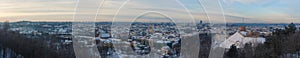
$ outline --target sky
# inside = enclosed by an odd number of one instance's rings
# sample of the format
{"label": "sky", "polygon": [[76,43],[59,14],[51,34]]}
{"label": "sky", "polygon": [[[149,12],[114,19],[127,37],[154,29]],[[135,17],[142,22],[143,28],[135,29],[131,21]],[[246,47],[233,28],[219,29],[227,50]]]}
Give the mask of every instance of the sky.
{"label": "sky", "polygon": [[[159,21],[179,21],[183,22],[188,21],[193,21],[190,19],[194,19],[197,21],[201,20],[205,22],[214,22],[218,23],[222,22],[233,23],[288,23],[292,22],[296,23],[300,23],[300,11],[299,13],[300,8],[299,4],[300,0],[0,0],[0,22],[7,21],[7,20],[12,22],[19,21],[57,21],[61,22],[70,21],[74,21],[73,17],[74,18],[85,18],[90,17],[92,18],[84,19],[83,20],[103,21],[107,22],[116,21],[123,21],[128,22],[132,21],[136,19],[135,21],[150,21],[154,22]],[[92,16],[98,16],[94,18]],[[77,15],[74,17],[75,13]]]}

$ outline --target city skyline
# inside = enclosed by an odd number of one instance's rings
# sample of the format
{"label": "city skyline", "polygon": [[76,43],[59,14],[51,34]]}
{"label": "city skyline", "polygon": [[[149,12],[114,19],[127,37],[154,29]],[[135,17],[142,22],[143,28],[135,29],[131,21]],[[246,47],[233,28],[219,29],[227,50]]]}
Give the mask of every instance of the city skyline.
{"label": "city skyline", "polygon": [[[300,10],[300,8],[296,2],[300,2],[300,1],[286,0],[219,0],[222,7],[224,11],[224,15],[228,23],[288,23],[292,22],[296,23],[300,23],[299,19],[300,15],[296,10]],[[41,0],[29,0],[25,1],[21,0],[4,0],[0,2],[0,22],[4,22],[4,21],[8,20],[12,22],[19,21],[36,21],[59,22],[72,21],[74,13],[75,15],[76,3],[80,0],[57,0],[53,1]],[[181,10],[183,8],[176,5],[177,1],[176,0],[172,1],[168,0],[153,0],[149,1],[145,0],[134,1],[129,0],[126,6],[128,7],[124,9],[125,13],[120,15],[119,19],[137,16],[130,13],[137,11],[149,10],[154,11],[162,11],[174,13],[174,16],[181,17],[176,19],[184,20],[187,18],[179,16],[188,15]],[[123,3],[124,3],[128,0],[94,0],[92,1],[99,2],[103,2],[103,7],[100,8],[98,14],[96,21],[103,22],[111,22],[115,14]],[[195,20],[202,20],[206,22],[209,21],[205,14],[214,14],[210,17],[221,18],[214,21],[219,21],[223,20],[222,17],[222,13],[205,12],[201,3],[197,0],[188,0],[190,1],[182,0],[177,0],[185,7],[190,11]],[[146,21],[149,19],[151,21],[155,20],[166,19],[165,17],[158,15],[147,15],[141,18]],[[95,5],[96,6],[86,7],[86,11],[92,8],[99,7]],[[88,13],[87,15],[93,15],[97,13]],[[123,22],[125,22],[129,19],[124,19]],[[156,2],[158,4],[152,4]],[[209,5],[205,7],[210,7]]]}

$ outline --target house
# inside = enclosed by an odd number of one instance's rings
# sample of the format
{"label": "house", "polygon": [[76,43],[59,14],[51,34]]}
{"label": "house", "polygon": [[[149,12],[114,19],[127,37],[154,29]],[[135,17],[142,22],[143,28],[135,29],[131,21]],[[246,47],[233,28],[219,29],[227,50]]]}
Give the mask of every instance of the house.
{"label": "house", "polygon": [[259,37],[259,33],[258,32],[254,32],[248,31],[248,33],[245,29],[245,27],[241,27],[240,30],[241,31],[238,31],[229,37],[224,41],[221,43],[219,47],[226,48],[230,48],[231,45],[234,45],[238,48],[242,48],[246,45],[244,44],[252,44],[250,45],[254,46],[258,44],[263,44],[266,40],[265,38],[261,37]]}

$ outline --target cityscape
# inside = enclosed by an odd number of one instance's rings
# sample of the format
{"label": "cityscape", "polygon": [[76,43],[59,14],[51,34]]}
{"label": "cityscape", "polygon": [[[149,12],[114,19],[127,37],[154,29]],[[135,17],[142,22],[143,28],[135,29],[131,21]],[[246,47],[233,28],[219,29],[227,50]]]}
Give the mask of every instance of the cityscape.
{"label": "cityscape", "polygon": [[[249,0],[245,1],[239,0],[213,0],[183,1],[179,0],[171,1],[148,1],[144,0],[138,1],[123,0],[101,1],[101,3],[97,0],[86,1],[80,0],[52,1],[40,0],[36,0],[23,1],[19,0],[13,1],[0,1],[0,58],[300,58],[300,26],[298,10],[300,10],[295,2],[300,2],[300,1],[285,1],[277,0],[271,1]],[[101,5],[96,7],[91,5]],[[21,6],[18,3],[26,5]],[[156,2],[158,4],[151,5]],[[180,3],[178,4],[173,4],[171,3]]]}
{"label": "cityscape", "polygon": [[[186,27],[188,24],[176,24],[167,22],[155,23],[139,22],[131,23],[131,27],[124,29],[126,25],[119,27],[115,30],[111,29],[112,23],[108,22],[96,22],[93,37],[85,36],[77,36],[79,37],[90,38],[94,38],[94,43],[85,43],[84,47],[85,46],[90,45],[98,47],[99,54],[103,57],[110,57],[114,58],[119,57],[128,57],[136,55],[147,55],[153,52],[155,56],[150,56],[157,58],[162,57],[173,58],[180,57],[180,51],[182,47],[181,44],[181,39],[187,39],[187,36],[200,36],[198,37],[200,44],[200,52],[199,58],[205,58],[209,57],[209,53],[213,43],[220,45],[218,46],[229,50],[232,49],[232,45],[237,45],[236,48],[241,53],[245,52],[247,47],[247,49],[254,48],[262,44],[266,44],[267,41],[272,40],[271,38],[278,32],[289,32],[287,31],[283,31],[287,28],[295,27],[294,32],[296,35],[299,30],[299,24],[260,24],[234,23],[228,24],[226,29],[227,33],[226,40],[222,42],[212,42],[212,36],[214,35],[210,30],[215,28],[209,26],[209,23],[205,23],[201,21],[196,24],[197,28],[193,29],[197,32],[188,33],[193,26]],[[72,35],[72,22],[39,22],[23,21],[18,22],[13,22],[9,23],[7,22],[1,23],[2,27],[2,32],[7,34],[3,34],[0,36],[13,36],[9,37],[2,38],[5,44],[15,45],[10,47],[16,48],[18,46],[19,48],[26,47],[31,48],[27,46],[19,46],[18,45],[23,45],[22,41],[19,43],[12,43],[21,39],[25,41],[29,41],[28,44],[36,44],[32,41],[41,41],[36,43],[41,43],[38,45],[46,45],[44,46],[39,46],[51,51],[55,51],[53,55],[58,55],[56,56],[51,56],[50,52],[46,52],[47,56],[43,56],[41,54],[28,55],[24,56],[20,54],[25,52],[20,51],[18,55],[17,52],[13,52],[13,49],[9,49],[11,54],[12,55],[8,57],[30,57],[63,57],[75,57],[73,49],[73,39],[77,37]],[[291,54],[287,53],[286,55],[291,55],[288,57],[295,57],[299,55],[295,54]],[[37,48],[42,50],[41,51],[31,50],[37,52],[35,53],[40,53],[43,49]],[[266,55],[264,57],[274,57],[276,56]],[[2,51],[6,51],[8,49],[2,48]],[[284,57],[286,54],[278,56],[279,57]],[[244,57],[247,55],[241,55],[238,57]],[[258,57],[264,56],[262,55],[254,55]],[[16,38],[8,40],[5,38]],[[117,47],[121,48],[123,49],[113,49]],[[5,53],[0,54],[7,57]],[[178,30],[187,30],[181,32]],[[93,42],[93,40],[91,39],[88,41]],[[251,44],[249,48],[247,45]],[[116,31],[118,33],[112,33]],[[21,36],[23,38],[17,38]],[[133,49],[131,50],[125,50],[127,49]],[[252,53],[256,53],[253,50]],[[298,51],[294,53],[299,53]],[[119,43],[112,43],[117,42]],[[40,55],[42,56],[35,56]],[[3,45],[1,46],[7,46]],[[35,47],[35,45],[32,46]],[[119,53],[116,52],[119,51]]]}

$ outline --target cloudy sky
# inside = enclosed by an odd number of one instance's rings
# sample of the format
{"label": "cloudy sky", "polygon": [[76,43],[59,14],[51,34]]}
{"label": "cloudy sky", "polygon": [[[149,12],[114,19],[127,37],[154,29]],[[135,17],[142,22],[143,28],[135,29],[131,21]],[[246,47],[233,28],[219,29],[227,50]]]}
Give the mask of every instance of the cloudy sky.
{"label": "cloudy sky", "polygon": [[[74,21],[73,17],[75,13],[78,16],[74,18],[89,16],[93,16],[97,15],[96,19],[91,19],[89,20],[102,21],[114,21],[113,18],[116,21],[133,21],[130,19],[138,19],[135,21],[162,21],[172,19],[180,21],[189,21],[190,19],[201,20],[208,22],[224,22],[224,17],[225,15],[226,22],[230,22],[239,23],[243,22],[246,23],[284,23],[295,22],[300,23],[300,11],[299,13],[300,7],[300,0],[218,0],[201,0],[0,0],[0,21],[4,21],[8,20],[13,22],[16,21],[20,21],[24,20],[29,21]],[[224,15],[223,15],[222,11],[224,11]]]}

